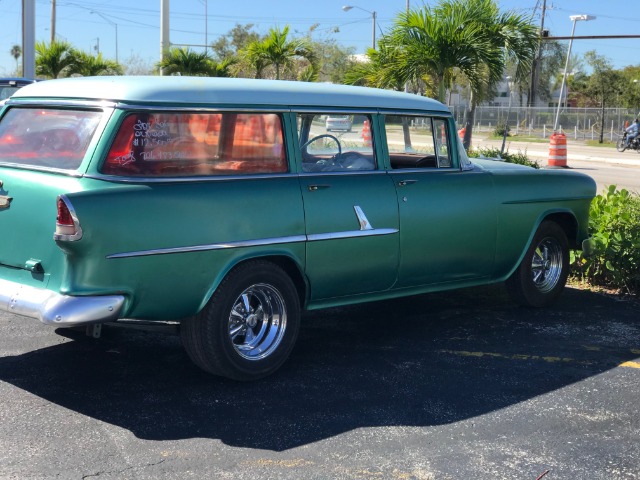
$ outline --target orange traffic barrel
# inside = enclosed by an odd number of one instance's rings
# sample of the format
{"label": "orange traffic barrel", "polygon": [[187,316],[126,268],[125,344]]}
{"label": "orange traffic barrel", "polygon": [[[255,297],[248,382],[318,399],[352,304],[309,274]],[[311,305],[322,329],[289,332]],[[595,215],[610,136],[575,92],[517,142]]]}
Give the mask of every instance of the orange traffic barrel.
{"label": "orange traffic barrel", "polygon": [[562,133],[553,133],[550,138],[548,162],[548,166],[553,167],[567,167],[567,157],[566,136]]}
{"label": "orange traffic barrel", "polygon": [[372,141],[371,132],[368,120],[364,120],[363,127],[361,132],[361,136],[363,139],[365,147],[366,146],[372,146]]}

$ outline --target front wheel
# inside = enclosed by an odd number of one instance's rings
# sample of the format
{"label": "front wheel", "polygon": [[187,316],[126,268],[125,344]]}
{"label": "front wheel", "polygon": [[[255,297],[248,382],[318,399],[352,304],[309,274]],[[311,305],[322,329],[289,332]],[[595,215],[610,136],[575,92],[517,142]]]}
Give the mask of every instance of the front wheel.
{"label": "front wheel", "polygon": [[617,142],[616,147],[617,151],[622,152],[624,152],[626,149],[626,142],[624,138],[622,136]]}
{"label": "front wheel", "polygon": [[564,289],[569,271],[569,250],[568,241],[565,233],[559,225],[551,221],[544,221],[539,227],[519,266],[506,282],[507,289],[512,298],[521,305],[532,307],[543,307],[552,304]]}
{"label": "front wheel", "polygon": [[278,266],[270,262],[257,260],[245,263],[232,270],[222,282],[204,309],[195,316],[184,320],[181,325],[181,336],[188,355],[197,366],[210,373],[241,381],[255,380],[273,373],[285,362],[292,350],[299,330],[300,304],[297,290],[289,276]]}

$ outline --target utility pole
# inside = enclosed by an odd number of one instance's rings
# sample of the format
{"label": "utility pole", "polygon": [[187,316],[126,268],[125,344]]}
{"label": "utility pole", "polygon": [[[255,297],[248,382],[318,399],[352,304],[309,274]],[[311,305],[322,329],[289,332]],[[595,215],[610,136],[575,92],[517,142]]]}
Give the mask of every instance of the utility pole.
{"label": "utility pole", "polygon": [[22,75],[27,78],[35,79],[35,0],[22,0],[22,41],[23,63],[23,71]]}
{"label": "utility pole", "polygon": [[56,26],[56,0],[51,0],[51,23],[50,27],[51,33],[51,41],[52,45],[55,40],[56,30],[55,32]]}
{"label": "utility pole", "polygon": [[[165,59],[165,55],[166,56],[170,49],[170,43],[169,10],[170,12],[169,0],[160,0],[160,28],[160,57],[161,61]],[[164,73],[162,67],[159,72],[162,76]]]}
{"label": "utility pole", "polygon": [[538,81],[538,73],[542,50],[541,45],[543,44],[541,43],[544,33],[544,26],[546,11],[546,0],[543,0],[542,7],[541,21],[540,30],[540,42],[538,46],[537,54],[532,63],[531,72],[531,83],[529,95],[528,100],[528,106],[531,107],[535,106],[537,85]]}

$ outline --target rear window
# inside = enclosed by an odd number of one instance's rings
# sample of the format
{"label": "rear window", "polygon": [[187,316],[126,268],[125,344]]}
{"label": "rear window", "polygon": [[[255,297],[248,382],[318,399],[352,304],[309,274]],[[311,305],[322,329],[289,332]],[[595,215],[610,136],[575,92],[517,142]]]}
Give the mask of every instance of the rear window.
{"label": "rear window", "polygon": [[158,177],[279,173],[288,171],[283,142],[282,123],[279,115],[267,113],[207,113],[141,112],[128,115],[123,121],[100,172],[111,175]]}
{"label": "rear window", "polygon": [[101,111],[74,110],[42,108],[11,108],[0,120],[0,163],[6,163],[22,165],[74,170],[78,168],[82,161],[102,115]]}

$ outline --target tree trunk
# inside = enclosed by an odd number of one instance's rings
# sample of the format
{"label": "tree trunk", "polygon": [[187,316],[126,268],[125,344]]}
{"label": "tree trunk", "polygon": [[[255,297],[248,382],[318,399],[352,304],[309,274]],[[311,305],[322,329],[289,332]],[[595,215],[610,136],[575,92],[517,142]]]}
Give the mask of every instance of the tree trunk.
{"label": "tree trunk", "polygon": [[473,126],[475,118],[476,104],[476,97],[472,91],[470,96],[470,100],[469,105],[466,116],[465,131],[463,141],[463,145],[466,151],[470,149],[471,143]]}
{"label": "tree trunk", "polygon": [[403,134],[405,147],[405,151],[409,151],[412,147],[410,132],[409,127],[409,121],[407,117],[403,115],[402,120]]}

